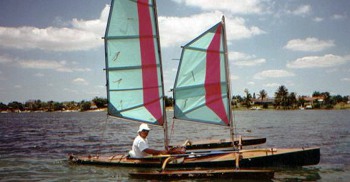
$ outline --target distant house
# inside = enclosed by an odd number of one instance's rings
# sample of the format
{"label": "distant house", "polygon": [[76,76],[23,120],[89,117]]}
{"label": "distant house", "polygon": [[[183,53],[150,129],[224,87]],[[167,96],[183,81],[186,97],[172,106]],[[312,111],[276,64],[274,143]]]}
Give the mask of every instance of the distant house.
{"label": "distant house", "polygon": [[98,108],[94,102],[91,102],[90,110],[94,110],[98,109]]}
{"label": "distant house", "polygon": [[251,104],[254,105],[265,105],[263,104],[272,105],[274,102],[274,98],[264,98],[263,100],[259,99],[251,99]]}
{"label": "distant house", "polygon": [[300,98],[298,99],[303,99],[305,101],[304,104],[305,108],[308,109],[312,109],[315,103],[316,104],[317,102],[320,103],[324,102],[324,98],[325,100],[324,96],[317,96],[313,97],[303,96]]}

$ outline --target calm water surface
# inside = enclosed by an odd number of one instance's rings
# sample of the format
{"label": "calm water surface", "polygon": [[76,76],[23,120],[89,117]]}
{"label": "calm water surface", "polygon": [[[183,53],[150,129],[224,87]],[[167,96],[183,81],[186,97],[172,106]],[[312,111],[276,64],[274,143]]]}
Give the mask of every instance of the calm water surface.
{"label": "calm water surface", "polygon": [[[90,112],[86,113],[10,113],[0,114],[0,181],[138,181],[127,177],[132,168],[70,165],[67,160],[67,155],[71,153],[78,154],[95,154],[99,153],[110,154],[125,152],[129,150],[138,128],[139,123],[129,123],[107,117],[105,112]],[[271,181],[350,181],[350,110],[316,111],[235,111],[236,132],[244,136],[258,136],[267,138],[267,143],[257,147],[306,147],[317,146],[321,147],[321,161],[319,165],[296,168],[276,168],[275,178]],[[227,138],[229,134],[227,129],[216,126],[202,125],[195,123],[176,121],[174,124],[170,118],[169,123],[169,131],[172,143],[180,143],[186,140],[215,139]],[[160,149],[163,145],[163,133],[162,128],[153,126],[149,136],[151,146]],[[231,181],[228,179],[214,179],[214,181]]]}

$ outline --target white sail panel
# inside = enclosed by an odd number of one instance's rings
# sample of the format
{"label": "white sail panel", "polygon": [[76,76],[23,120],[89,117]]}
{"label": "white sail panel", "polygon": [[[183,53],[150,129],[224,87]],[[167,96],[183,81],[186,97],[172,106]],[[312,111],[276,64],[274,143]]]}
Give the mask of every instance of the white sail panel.
{"label": "white sail panel", "polygon": [[228,96],[228,85],[226,65],[224,46],[226,43],[224,37],[224,24],[220,22],[183,47],[180,63],[174,87],[174,97],[175,103],[174,112],[175,118],[213,124],[224,125],[230,125],[230,108]]}
{"label": "white sail panel", "polygon": [[117,1],[112,1],[105,37],[106,68],[108,108],[108,114],[110,115],[139,121],[159,125],[163,125],[164,116],[163,87],[161,72],[161,64],[159,42],[159,37],[157,28],[155,8],[152,0],[119,0]]}

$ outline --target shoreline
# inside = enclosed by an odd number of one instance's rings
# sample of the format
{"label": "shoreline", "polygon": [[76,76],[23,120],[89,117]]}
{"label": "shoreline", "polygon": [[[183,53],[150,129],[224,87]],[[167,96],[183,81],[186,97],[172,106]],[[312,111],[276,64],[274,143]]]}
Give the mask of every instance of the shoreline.
{"label": "shoreline", "polygon": [[[300,108],[292,109],[274,109],[273,107],[265,108],[254,109],[250,108],[242,107],[234,107],[233,106],[232,111],[250,111],[254,112],[263,111],[305,111],[320,111],[339,110],[350,110],[350,104],[346,104],[345,106],[341,107],[336,105],[334,108],[328,109],[321,108],[305,109],[298,109]],[[64,113],[81,112],[107,112],[107,108],[100,108],[102,109],[97,109],[84,111],[76,110],[72,110],[52,111],[41,111],[43,110],[33,111],[28,110],[20,111],[19,110],[13,111],[0,111],[0,113],[32,113],[51,112],[60,112]],[[166,111],[169,112],[170,112],[174,111],[173,107],[166,107]]]}

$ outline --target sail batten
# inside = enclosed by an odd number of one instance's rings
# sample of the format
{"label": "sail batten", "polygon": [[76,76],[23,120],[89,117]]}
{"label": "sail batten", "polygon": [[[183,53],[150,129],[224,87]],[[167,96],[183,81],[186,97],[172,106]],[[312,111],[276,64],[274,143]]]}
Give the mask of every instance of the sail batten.
{"label": "sail batten", "polygon": [[155,35],[146,35],[142,36],[138,35],[130,35],[126,36],[114,36],[104,37],[104,39],[111,40],[118,39],[116,40],[121,39],[132,39],[147,38],[157,38],[157,36]]}
{"label": "sail batten", "polygon": [[108,115],[129,119],[156,125],[163,125],[165,118],[163,82],[162,78],[160,49],[157,22],[156,8],[155,1],[151,0],[112,0],[106,31],[104,38],[105,44],[107,92],[108,106]]}
{"label": "sail batten", "polygon": [[179,66],[173,91],[175,103],[174,112],[174,118],[210,124],[229,126],[231,125],[230,118],[230,106],[228,88],[227,66],[225,44],[226,44],[224,36],[224,23],[220,22],[212,27],[196,38],[191,41],[183,47]]}
{"label": "sail batten", "polygon": [[224,51],[217,50],[213,50],[202,48],[190,47],[186,47],[186,49],[191,50],[199,51],[206,52],[213,52],[224,53]]}
{"label": "sail batten", "polygon": [[[118,92],[129,91],[138,91],[149,88],[147,87],[145,88],[139,88],[125,89],[111,89],[108,91],[113,92],[117,92],[120,91]],[[151,89],[158,88],[158,89],[162,87],[160,86],[156,86],[158,87],[148,87]]]}
{"label": "sail batten", "polygon": [[110,71],[114,71],[129,70],[140,69],[148,67],[155,67],[159,68],[161,66],[158,64],[156,65],[152,65],[146,66],[148,65],[140,66],[132,66],[118,67],[114,67],[106,68],[106,70]]}

